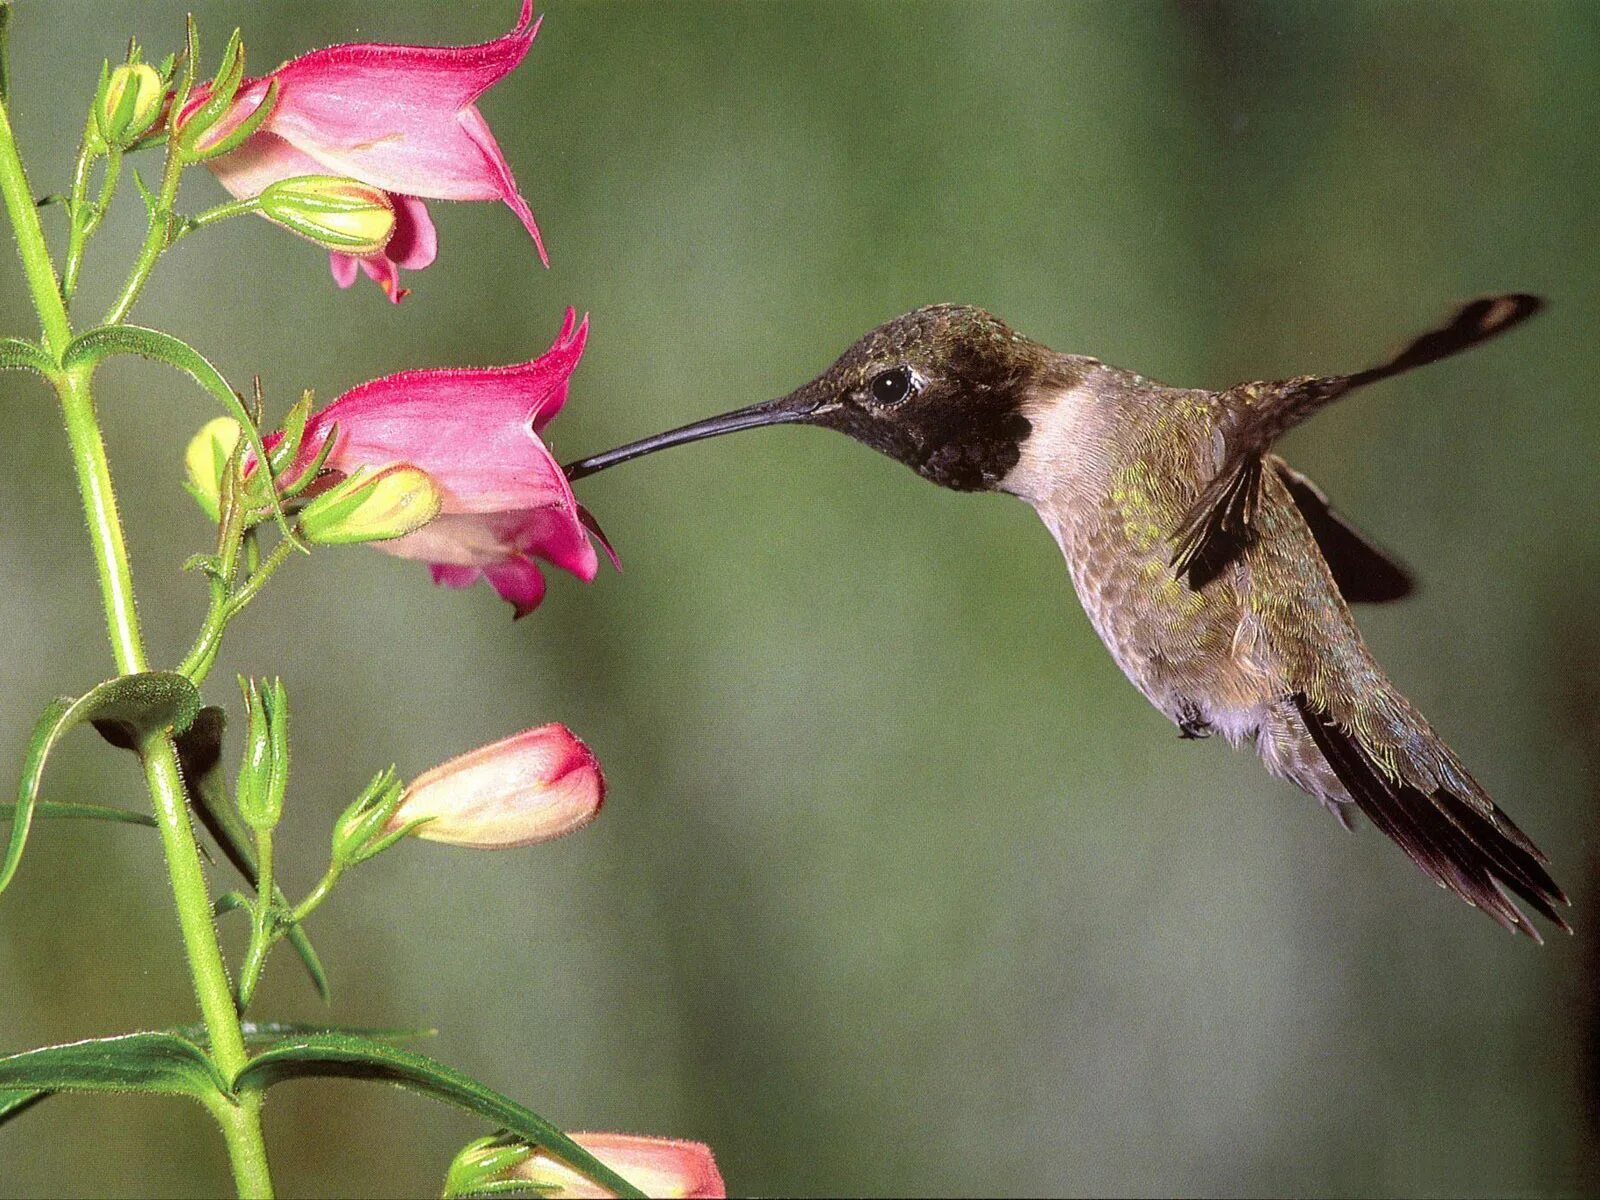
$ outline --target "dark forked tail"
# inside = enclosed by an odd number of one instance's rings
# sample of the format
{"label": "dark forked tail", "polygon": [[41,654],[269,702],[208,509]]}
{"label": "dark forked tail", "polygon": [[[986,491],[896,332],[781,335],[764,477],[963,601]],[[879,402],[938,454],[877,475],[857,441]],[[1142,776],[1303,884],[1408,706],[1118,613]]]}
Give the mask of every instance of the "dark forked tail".
{"label": "dark forked tail", "polygon": [[1405,851],[1424,872],[1509,930],[1542,942],[1540,933],[1512,897],[1518,897],[1560,929],[1572,932],[1556,908],[1571,903],[1545,868],[1546,858],[1533,842],[1464,775],[1462,786],[1439,785],[1430,794],[1380,765],[1357,737],[1311,703],[1302,693],[1293,698],[1310,736],[1353,801],[1372,823]]}

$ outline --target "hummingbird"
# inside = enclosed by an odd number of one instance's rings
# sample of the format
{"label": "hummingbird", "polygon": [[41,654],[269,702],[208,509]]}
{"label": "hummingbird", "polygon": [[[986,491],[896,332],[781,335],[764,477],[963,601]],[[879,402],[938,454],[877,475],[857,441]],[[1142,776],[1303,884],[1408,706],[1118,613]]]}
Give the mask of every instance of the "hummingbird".
{"label": "hummingbird", "polygon": [[1535,295],[1501,294],[1474,300],[1376,366],[1348,374],[1245,382],[1219,391],[1168,386],[1088,356],[1055,352],[980,308],[940,303],[899,316],[864,335],[818,377],[783,396],[674,429],[567,465],[570,481],[666,448],[764,425],[799,424],[836,430],[901,462],[935,485],[960,491],[1009,493],[1032,505],[1057,542],[1090,622],[1130,682],[1190,740],[1218,733],[1235,746],[1252,741],[1266,769],[1313,796],[1348,829],[1360,811],[1429,877],[1513,932],[1543,941],[1518,900],[1570,933],[1557,907],[1570,903],[1546,869],[1547,858],[1491,798],[1376,662],[1352,619],[1350,604],[1393,602],[1414,589],[1410,572],[1349,523],[1318,486],[1271,451],[1279,436],[1355,390],[1469,349],[1526,321],[1543,307]]}

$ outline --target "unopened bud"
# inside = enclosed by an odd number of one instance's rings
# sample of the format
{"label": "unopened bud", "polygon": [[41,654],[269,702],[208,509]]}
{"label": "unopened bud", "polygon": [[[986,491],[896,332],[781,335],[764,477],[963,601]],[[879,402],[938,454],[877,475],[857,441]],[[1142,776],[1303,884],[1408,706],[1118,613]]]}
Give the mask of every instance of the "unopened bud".
{"label": "unopened bud", "polygon": [[247,732],[236,787],[236,804],[247,825],[259,832],[270,831],[281,818],[289,768],[287,695],[280,679],[262,683],[240,678],[247,711]]}
{"label": "unopened bud", "polygon": [[[667,1138],[609,1133],[573,1133],[573,1140],[649,1197],[671,1198],[722,1198],[728,1194],[710,1148],[702,1143]],[[541,1196],[562,1198],[607,1197],[614,1195],[541,1149],[506,1172],[502,1177],[531,1184]]]}
{"label": "unopened bud", "polygon": [[207,423],[190,442],[185,453],[186,489],[213,521],[218,520],[222,477],[242,435],[241,426],[232,418],[220,417]]}
{"label": "unopened bud", "polygon": [[584,826],[597,814],[604,800],[604,779],[593,753],[562,724],[547,724],[479,748],[425,772],[412,783],[387,823],[390,831],[413,828],[415,837],[481,849],[511,848],[549,840]]}
{"label": "unopened bud", "polygon": [[259,211],[269,219],[331,251],[360,256],[378,253],[386,244],[394,231],[396,218],[391,199],[384,190],[350,179],[334,176],[299,176],[278,180],[263,190],[258,198]]}
{"label": "unopened bud", "polygon": [[413,532],[438,515],[442,498],[428,473],[403,463],[377,469],[361,467],[311,502],[301,515],[301,530],[308,541],[324,544],[350,544],[389,540]]}
{"label": "unopened bud", "polygon": [[153,67],[144,63],[123,63],[112,69],[103,77],[94,108],[94,122],[96,129],[107,146],[126,149],[159,119],[165,104],[165,88],[161,77]]}

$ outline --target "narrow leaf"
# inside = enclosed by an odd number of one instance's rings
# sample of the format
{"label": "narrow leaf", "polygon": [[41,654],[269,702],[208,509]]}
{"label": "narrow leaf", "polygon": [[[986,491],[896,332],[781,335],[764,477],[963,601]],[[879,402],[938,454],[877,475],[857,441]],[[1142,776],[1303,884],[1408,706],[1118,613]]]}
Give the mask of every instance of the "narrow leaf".
{"label": "narrow leaf", "polygon": [[[76,819],[97,820],[156,828],[158,822],[149,814],[112,806],[78,803],[40,801],[35,803],[33,814],[35,818],[52,819]],[[0,804],[0,821],[13,817],[19,806],[9,802]]]}
{"label": "narrow leaf", "polygon": [[140,1093],[185,1096],[203,1100],[229,1095],[226,1084],[207,1054],[194,1042],[170,1033],[144,1032],[45,1047],[0,1058],[0,1089],[9,1094],[19,1091],[74,1091]]}
{"label": "narrow leaf", "polygon": [[185,729],[201,707],[199,695],[192,682],[178,673],[157,672],[128,675],[103,682],[78,699],[58,698],[50,703],[36,725],[28,747],[4,859],[0,861],[0,893],[7,887],[16,871],[26,843],[47,759],[59,736],[75,725],[92,720],[109,739],[120,745],[140,746],[152,735],[168,728]]}
{"label": "narrow leaf", "polygon": [[[187,731],[176,740],[182,771],[194,811],[223,852],[253,889],[260,882],[253,840],[232,806],[222,765],[222,739],[227,717],[222,709],[210,705],[199,712]],[[331,989],[324,969],[306,931],[297,923],[285,936],[300,958],[322,1001],[331,1001]],[[288,908],[287,896],[275,886],[274,901]]]}
{"label": "narrow leaf", "polygon": [[545,1119],[464,1074],[424,1056],[368,1038],[344,1034],[321,1034],[283,1043],[255,1057],[233,1081],[236,1092],[260,1091],[282,1080],[307,1077],[343,1077],[387,1082],[472,1111],[536,1144],[569,1167],[620,1196],[639,1197],[645,1195]]}
{"label": "narrow leaf", "polygon": [[[64,367],[97,362],[107,357],[120,354],[133,355],[165,363],[188,375],[220,402],[232,417],[239,422],[259,465],[270,462],[258,428],[240,399],[213,364],[181,339],[158,331],[132,325],[107,325],[88,331],[73,339],[62,355]],[[285,536],[300,549],[306,549],[290,528],[277,493],[273,488],[270,498],[273,513]]]}
{"label": "narrow leaf", "polygon": [[51,1092],[46,1090],[24,1089],[0,1090],[0,1127],[50,1096]]}
{"label": "narrow leaf", "polygon": [[8,337],[0,340],[0,369],[28,369],[45,376],[54,373],[57,367],[46,352],[36,344],[24,339]]}

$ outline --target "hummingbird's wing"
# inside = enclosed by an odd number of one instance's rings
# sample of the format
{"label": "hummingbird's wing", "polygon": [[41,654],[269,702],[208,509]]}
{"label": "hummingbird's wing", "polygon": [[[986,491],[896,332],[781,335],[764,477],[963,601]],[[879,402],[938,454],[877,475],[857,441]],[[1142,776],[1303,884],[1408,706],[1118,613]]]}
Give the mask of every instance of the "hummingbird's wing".
{"label": "hummingbird's wing", "polygon": [[1217,576],[1254,537],[1254,516],[1260,501],[1263,455],[1279,436],[1352,390],[1456,354],[1522,323],[1542,309],[1543,300],[1528,294],[1509,294],[1479,298],[1459,308],[1445,324],[1413,340],[1399,353],[1379,365],[1354,374],[1328,377],[1304,376],[1286,380],[1243,383],[1222,393],[1225,414],[1220,429],[1223,439],[1220,469],[1189,509],[1175,533],[1174,570],[1197,590]]}
{"label": "hummingbird's wing", "polygon": [[1284,483],[1310,530],[1346,603],[1385,603],[1406,597],[1415,590],[1415,582],[1410,570],[1355,528],[1334,508],[1320,488],[1307,477],[1291,468],[1275,455],[1267,455],[1265,461]]}

